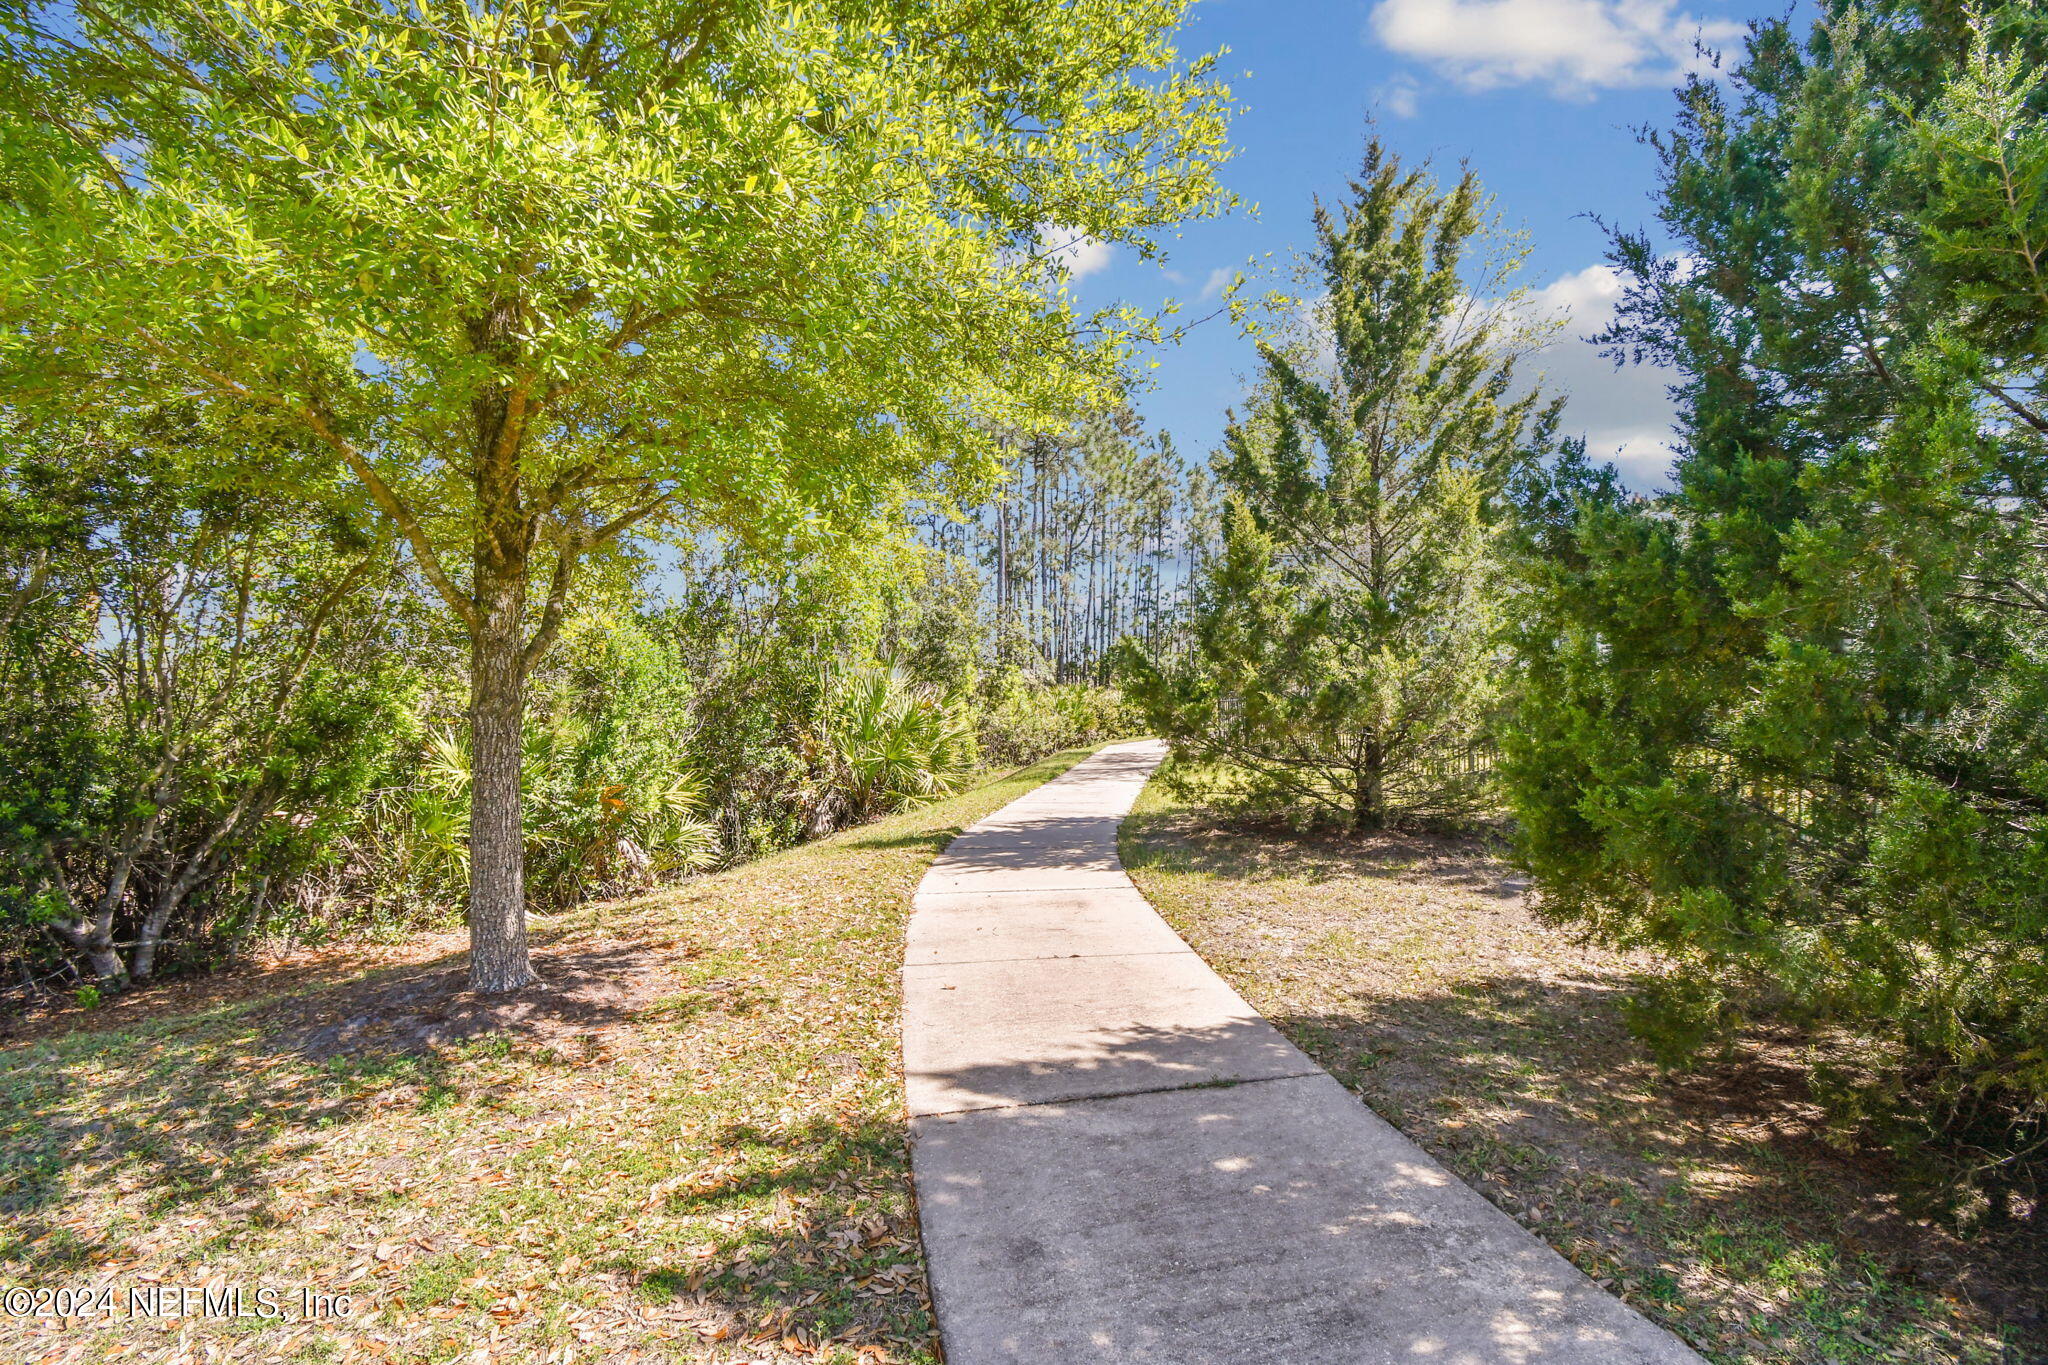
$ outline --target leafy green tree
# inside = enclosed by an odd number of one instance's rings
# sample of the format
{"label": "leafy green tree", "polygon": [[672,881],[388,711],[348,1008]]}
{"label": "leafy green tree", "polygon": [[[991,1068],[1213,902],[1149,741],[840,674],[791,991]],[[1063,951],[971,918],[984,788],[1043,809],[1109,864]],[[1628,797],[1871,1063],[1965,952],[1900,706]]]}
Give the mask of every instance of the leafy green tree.
{"label": "leafy green tree", "polygon": [[1983,1174],[1994,1217],[2043,1202],[2018,1153],[2048,1120],[2048,736],[2047,412],[2041,389],[2048,331],[2044,35],[2034,6],[1892,3],[1828,6],[1806,40],[1777,20],[1757,26],[1732,85],[1691,84],[1675,131],[1656,139],[1666,166],[1662,214],[1684,255],[1670,260],[1635,236],[1616,245],[1635,281],[1612,343],[1669,365],[1679,378],[1683,447],[1671,495],[1636,502],[1581,466],[1528,497],[1507,777],[1527,861],[1550,913],[1668,953],[1674,968],[1638,1005],[1638,1020],[1674,1060],[1763,1009],[1847,1022],[1879,1047],[1856,1081],[1819,1077],[1845,1117],[1879,1118],[1903,1141],[1941,1129]]}
{"label": "leafy green tree", "polygon": [[1550,442],[1557,411],[1532,390],[1516,393],[1514,370],[1533,333],[1505,289],[1520,258],[1509,244],[1485,240],[1486,200],[1469,170],[1444,189],[1422,168],[1406,168],[1374,140],[1348,200],[1333,212],[1318,204],[1312,277],[1323,289],[1310,337],[1296,347],[1264,346],[1265,377],[1249,414],[1231,424],[1216,472],[1226,499],[1221,548],[1207,568],[1192,612],[1193,651],[1183,660],[1162,659],[1134,646],[1125,651],[1126,687],[1154,724],[1193,760],[1227,760],[1290,802],[1342,812],[1357,831],[1374,829],[1396,814],[1452,811],[1471,795],[1464,755],[1494,699],[1495,544],[1507,481]]}
{"label": "leafy green tree", "polygon": [[9,736],[8,752],[0,767],[0,841],[12,873],[0,887],[0,915],[10,955],[19,960],[41,959],[52,934],[97,977],[114,982],[126,976],[126,964],[113,946],[114,923],[110,912],[103,930],[71,921],[71,933],[47,928],[65,907],[44,873],[51,845],[89,826],[101,801],[99,776],[108,754],[93,708],[94,663],[82,644],[90,637],[97,596],[93,543],[105,510],[119,495],[58,450],[69,433],[29,433],[9,422],[0,449],[0,729]]}
{"label": "leafy green tree", "polygon": [[901,571],[886,604],[878,653],[901,667],[913,682],[931,685],[947,696],[962,696],[974,690],[979,678],[981,658],[996,622],[984,619],[982,586],[975,571],[961,557],[927,549]]}
{"label": "leafy green tree", "polygon": [[115,0],[89,6],[26,0],[0,9],[0,133],[9,228],[0,261],[6,339],[0,378],[17,403],[184,393],[261,409],[328,451],[405,540],[417,571],[468,636],[473,775],[469,900],[472,985],[497,992],[531,982],[525,934],[519,771],[527,679],[569,610],[580,563],[630,533],[670,525],[723,528],[760,543],[857,526],[915,477],[944,465],[964,488],[993,473],[987,429],[1051,427],[1102,389],[1139,321],[1121,313],[1083,319],[1058,283],[1057,248],[1078,234],[1150,250],[1153,230],[1224,202],[1212,179],[1227,96],[1205,61],[1181,65],[1169,41],[1186,0],[1086,0],[1059,6],[989,6],[977,0],[830,0],[825,4],[601,0],[569,10],[528,0],[426,7],[334,0]]}

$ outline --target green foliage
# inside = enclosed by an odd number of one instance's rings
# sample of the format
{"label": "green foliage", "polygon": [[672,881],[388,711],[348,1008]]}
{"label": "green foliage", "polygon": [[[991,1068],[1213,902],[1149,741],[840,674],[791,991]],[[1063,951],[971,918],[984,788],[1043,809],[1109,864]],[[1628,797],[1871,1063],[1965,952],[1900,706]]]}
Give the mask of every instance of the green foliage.
{"label": "green foliage", "polygon": [[793,564],[736,551],[696,557],[685,567],[668,604],[647,614],[646,628],[690,684],[689,707],[665,714],[659,723],[688,738],[693,767],[707,782],[707,809],[718,828],[725,861],[740,861],[802,841],[813,824],[815,783],[810,754],[825,703],[823,660],[854,669],[878,660],[879,603],[901,586],[902,559],[870,549],[854,558],[810,558]]}
{"label": "green foliage", "polygon": [[[0,700],[24,738],[0,772],[0,925],[10,957],[74,965],[110,982],[154,972],[160,955],[203,961],[289,908],[274,896],[284,882],[317,863],[378,769],[409,687],[387,645],[406,625],[392,607],[395,562],[389,548],[329,502],[317,478],[288,494],[235,477],[251,460],[243,438],[169,409],[123,424],[10,425],[0,450],[0,507],[15,523],[5,548],[6,630],[0,637]],[[289,447],[262,452],[281,468],[295,459]]]}
{"label": "green foliage", "polygon": [[899,668],[871,668],[830,671],[819,688],[824,700],[808,750],[816,788],[811,819],[811,835],[820,836],[842,823],[862,821],[952,792],[977,768],[973,728],[960,707],[929,684],[912,683]]}
{"label": "green foliage", "polygon": [[1066,749],[1085,747],[1143,734],[1143,719],[1116,688],[1083,683],[1035,684],[1013,666],[988,677],[977,700],[978,748],[985,761],[997,767],[1016,767]]}
{"label": "green foliage", "polygon": [[905,572],[909,581],[890,597],[888,615],[877,648],[878,655],[895,660],[914,681],[929,684],[950,695],[963,695],[975,690],[989,643],[982,605],[983,590],[978,573],[958,557],[930,549]]}
{"label": "green foliage", "polygon": [[993,429],[1051,429],[1108,394],[1132,344],[1158,329],[1125,308],[1079,316],[1056,252],[1075,233],[1152,252],[1163,228],[1228,204],[1215,182],[1227,97],[1208,58],[1185,64],[1171,43],[1187,0],[1084,0],[1061,6],[989,6],[967,0],[697,6],[681,0],[600,0],[572,11],[524,0],[426,10],[329,0],[118,0],[88,7],[31,0],[0,9],[0,199],[9,223],[0,257],[0,390],[11,403],[119,411],[173,394],[268,420],[333,463],[363,506],[378,510],[470,646],[474,814],[470,898],[473,979],[485,991],[526,984],[518,772],[526,680],[573,609],[579,577],[637,527],[811,548],[891,512],[918,481],[958,500],[980,492],[996,474]]}
{"label": "green foliage", "polygon": [[[758,534],[864,505],[943,453],[987,450],[986,423],[1052,425],[1108,377],[1135,319],[1104,316],[1110,346],[1089,346],[1066,293],[1050,288],[1039,233],[1056,226],[1145,247],[1160,227],[1221,205],[1210,164],[1223,153],[1223,98],[1206,62],[1181,64],[1171,44],[1179,0],[1101,0],[1044,10],[900,2],[834,6],[602,3],[569,13],[514,1],[435,15],[322,0],[289,6],[125,0],[111,7],[12,6],[5,16],[13,239],[4,261],[14,319],[8,377],[26,390],[92,364],[146,384],[188,384],[274,407],[363,479],[429,564],[466,543],[475,517],[518,516],[560,550],[666,489],[670,509]],[[512,459],[536,498],[532,507],[484,507],[492,457]]]}
{"label": "green foliage", "polygon": [[2040,404],[2048,301],[2040,286],[2048,92],[2039,19],[2029,5],[1957,6],[1831,4],[1805,43],[1782,21],[1759,25],[1733,86],[1696,83],[1685,92],[1678,129],[1656,140],[1665,162],[1664,221],[1686,254],[1682,267],[1631,236],[1616,245],[1635,282],[1611,342],[1677,371],[1685,442],[1673,494],[1635,502],[1577,462],[1525,485],[1513,722],[1502,747],[1522,850],[1551,914],[1671,955],[1672,977],[1635,1015],[1674,1060],[1763,1011],[1848,1023],[1876,1052],[1816,1083],[1843,1119],[1873,1124],[1907,1148],[1938,1134],[1955,1166],[1982,1184],[1994,1220],[2048,1201],[2019,1154],[2048,1130],[2048,728],[2048,567],[2038,530],[2048,483],[2048,412]]}
{"label": "green foliage", "polygon": [[643,625],[622,614],[579,622],[568,634],[559,677],[544,680],[542,701],[529,721],[523,786],[528,796],[529,889],[539,904],[571,903],[595,891],[621,891],[709,867],[719,854],[716,831],[701,818],[706,790],[677,719],[688,714],[692,688],[678,661]]}
{"label": "green foliage", "polygon": [[1226,761],[1255,775],[1266,794],[1290,805],[1338,813],[1362,831],[1394,817],[1459,813],[1475,796],[1465,758],[1494,700],[1495,546],[1507,480],[1549,442],[1556,414],[1533,393],[1512,395],[1514,363],[1529,339],[1508,298],[1489,306],[1519,261],[1512,248],[1484,242],[1485,201],[1469,171],[1447,190],[1371,143],[1351,198],[1334,213],[1318,206],[1312,276],[1323,291],[1308,338],[1292,349],[1264,346],[1265,376],[1248,415],[1232,422],[1216,474],[1226,498],[1220,548],[1205,566],[1192,611],[1192,648],[1181,657],[1132,645],[1124,653],[1125,686],[1150,721],[1191,763]]}
{"label": "green foliage", "polygon": [[[941,684],[962,657],[969,679],[979,676],[974,654],[921,653],[898,665],[883,661],[907,640],[955,637],[979,650],[981,635],[961,636],[959,601],[941,593],[929,599],[948,619],[941,631],[920,624],[921,592],[894,596],[915,563],[871,554],[858,566],[820,560],[797,564],[728,551],[693,555],[670,570],[668,603],[634,605],[642,588],[630,584],[610,605],[570,620],[560,649],[539,672],[525,741],[526,845],[535,905],[555,908],[748,859],[957,788],[978,762],[977,728],[1007,753],[1115,733],[1116,697],[1109,689],[1032,686],[1016,671],[985,677],[980,693],[960,693]],[[345,857],[319,895],[335,928],[359,919],[442,920],[458,901],[468,871],[469,755],[459,730],[429,703],[395,771],[367,807]],[[963,616],[976,633],[984,624],[969,605]],[[937,659],[941,682],[921,675]]]}
{"label": "green foliage", "polygon": [[379,790],[365,808],[360,826],[354,832],[346,890],[329,896],[330,901],[344,895],[381,910],[397,909],[402,917],[412,919],[458,901],[468,878],[469,759],[457,731],[439,728],[420,737],[412,771]]}
{"label": "green foliage", "polygon": [[[708,797],[691,748],[688,721],[695,700],[678,658],[631,612],[579,618],[566,627],[564,648],[540,680],[540,700],[528,716],[522,776],[529,896],[540,909],[561,909],[595,895],[624,893],[710,867],[719,860],[719,835],[703,817]],[[444,723],[421,734],[407,769],[366,808],[343,879],[329,894],[361,902],[358,912],[375,907],[409,920],[437,917],[459,900],[469,872],[470,756],[460,730]]]}
{"label": "green foliage", "polygon": [[1136,413],[1123,405],[1084,413],[1069,432],[1003,433],[1006,478],[977,503],[923,503],[910,509],[928,561],[910,593],[896,599],[883,648],[920,678],[960,692],[972,688],[981,670],[1016,670],[1046,684],[1105,683],[1116,642],[1127,633],[1156,648],[1175,636],[1185,605],[1185,591],[1214,513],[1206,471],[1186,467],[1167,432],[1148,435]]}

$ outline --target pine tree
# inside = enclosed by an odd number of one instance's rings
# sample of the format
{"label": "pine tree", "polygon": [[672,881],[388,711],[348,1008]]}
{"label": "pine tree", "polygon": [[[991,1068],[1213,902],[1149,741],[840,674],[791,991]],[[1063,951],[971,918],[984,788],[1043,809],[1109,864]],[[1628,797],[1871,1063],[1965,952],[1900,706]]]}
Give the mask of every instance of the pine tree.
{"label": "pine tree", "polygon": [[2039,270],[2048,257],[2048,80],[2037,6],[1999,3],[1983,9],[1893,1],[1827,5],[1808,42],[1784,20],[1758,26],[1733,84],[1692,84],[1664,152],[1663,220],[1686,254],[1684,269],[1643,238],[1621,238],[1616,257],[1635,279],[1612,343],[1669,364],[1680,378],[1682,451],[1672,495],[1636,503],[1581,470],[1531,501],[1505,777],[1519,821],[1521,852],[1552,914],[1670,952],[1675,968],[1638,1003],[1637,1020],[1674,1061],[1764,1008],[1848,1022],[1900,1060],[1840,1093],[1847,1111],[1967,1138],[1997,1211],[2044,1205],[2012,1154],[2048,1130],[2048,905],[2041,893],[2048,841],[2048,412],[2042,393],[2048,301]]}
{"label": "pine tree", "polygon": [[974,570],[981,583],[977,608],[987,616],[986,662],[998,670],[1016,669],[1042,682],[1102,684],[1118,639],[1130,634],[1156,646],[1176,637],[1185,608],[1184,591],[1192,538],[1206,515],[1201,472],[1187,470],[1166,433],[1148,438],[1138,417],[1126,407],[1085,414],[1069,434],[1002,437],[1009,477],[989,501],[977,507],[929,507],[917,521],[921,541],[938,560],[957,559]]}
{"label": "pine tree", "polygon": [[1342,812],[1356,831],[1373,830],[1394,816],[1455,811],[1470,798],[1460,759],[1493,704],[1494,556],[1504,489],[1511,475],[1549,445],[1558,410],[1515,386],[1515,364],[1533,336],[1511,298],[1500,298],[1520,255],[1488,229],[1486,199],[1469,169],[1446,189],[1424,168],[1406,168],[1375,139],[1346,204],[1316,210],[1312,276],[1324,291],[1310,335],[1292,346],[1263,346],[1264,377],[1248,413],[1232,421],[1215,471],[1226,498],[1220,551],[1204,572],[1192,610],[1192,655],[1176,662],[1135,647],[1124,651],[1126,688],[1189,759],[1225,761],[1253,774],[1258,787],[1294,803]]}

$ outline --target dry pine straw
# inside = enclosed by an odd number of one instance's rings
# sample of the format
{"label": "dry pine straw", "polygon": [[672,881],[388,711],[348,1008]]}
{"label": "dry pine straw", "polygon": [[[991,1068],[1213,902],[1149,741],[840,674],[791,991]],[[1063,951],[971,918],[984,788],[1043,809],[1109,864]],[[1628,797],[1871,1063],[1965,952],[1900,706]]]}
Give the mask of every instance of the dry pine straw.
{"label": "dry pine straw", "polygon": [[0,1284],[43,1286],[135,1285],[232,1285],[277,1287],[291,1306],[302,1287],[351,1295],[347,1321],[0,1317],[0,1356],[8,1360],[673,1361],[932,1362],[937,1355],[910,1195],[897,1038],[902,927],[916,879],[951,833],[1077,761],[1071,752],[964,795],[638,900],[597,905],[536,924],[546,989],[485,1003],[460,990],[459,938],[433,934],[355,965],[334,954],[278,968],[280,995],[245,975],[119,1003],[115,1010],[41,1020],[0,1051]]}
{"label": "dry pine straw", "polygon": [[1391,835],[1356,841],[1241,828],[1154,783],[1123,830],[1124,858],[1137,882],[1179,932],[1261,1011],[1384,1116],[1603,1284],[1716,1360],[1754,1362],[2036,1362],[2042,1281],[1997,1250],[1970,1246],[1902,1212],[1897,1178],[1867,1156],[1850,1159],[1818,1140],[1818,1113],[1800,1089],[1796,1039],[1754,1037],[1739,1060],[1685,1078],[1659,1073],[1624,1027],[1621,1000],[1650,960],[1582,944],[1535,918],[1520,883],[1482,841]]}

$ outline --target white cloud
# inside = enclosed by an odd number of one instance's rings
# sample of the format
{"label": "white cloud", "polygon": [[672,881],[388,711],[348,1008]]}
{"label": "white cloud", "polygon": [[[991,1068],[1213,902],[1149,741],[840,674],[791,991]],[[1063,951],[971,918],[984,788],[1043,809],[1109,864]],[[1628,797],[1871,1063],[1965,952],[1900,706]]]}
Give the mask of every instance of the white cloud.
{"label": "white cloud", "polygon": [[1421,91],[1416,82],[1403,75],[1377,88],[1374,92],[1376,107],[1400,119],[1413,119],[1419,112]]}
{"label": "white cloud", "polygon": [[1562,331],[1531,358],[1529,369],[1543,371],[1545,391],[1568,396],[1563,429],[1586,436],[1589,457],[1615,462],[1628,486],[1646,491],[1667,484],[1673,449],[1673,405],[1666,390],[1673,376],[1652,366],[1631,364],[1618,368],[1586,339],[1604,329],[1612,320],[1625,288],[1623,278],[1609,265],[1595,265],[1559,279],[1530,296],[1531,308],[1540,315],[1564,319]]}
{"label": "white cloud", "polygon": [[[1561,323],[1518,366],[1519,377],[1551,396],[1566,397],[1561,433],[1585,436],[1589,459],[1616,464],[1626,487],[1645,492],[1667,487],[1675,445],[1675,407],[1666,389],[1675,376],[1648,364],[1616,366],[1589,338],[1604,330],[1613,320],[1626,286],[1622,275],[1604,263],[1569,274],[1517,298],[1512,306],[1500,299],[1475,301],[1476,311],[1501,323]],[[1285,338],[1307,348],[1314,368],[1327,374],[1338,362],[1323,294],[1296,302]]]}
{"label": "white cloud", "polygon": [[1052,225],[1040,229],[1038,233],[1040,248],[1050,260],[1059,262],[1073,280],[1078,280],[1107,268],[1113,258],[1114,246],[1086,234],[1079,228]]}
{"label": "white cloud", "polygon": [[1625,285],[1619,273],[1612,267],[1601,263],[1562,277],[1530,295],[1531,307],[1540,315],[1563,321],[1569,326],[1576,322],[1597,318],[1596,326],[1604,326],[1612,316],[1625,291]]}
{"label": "white cloud", "polygon": [[1210,271],[1198,296],[1201,301],[1220,297],[1224,290],[1229,287],[1238,272],[1232,268],[1220,267]]}
{"label": "white cloud", "polygon": [[1695,40],[1716,48],[1730,44],[1744,32],[1741,24],[1700,18],[1677,10],[1675,0],[1381,0],[1370,16],[1371,31],[1387,49],[1428,63],[1445,76],[1477,90],[1516,84],[1544,84],[1560,95],[1584,98],[1599,88],[1668,82],[1700,66]]}

